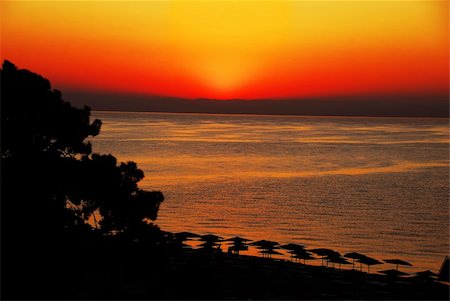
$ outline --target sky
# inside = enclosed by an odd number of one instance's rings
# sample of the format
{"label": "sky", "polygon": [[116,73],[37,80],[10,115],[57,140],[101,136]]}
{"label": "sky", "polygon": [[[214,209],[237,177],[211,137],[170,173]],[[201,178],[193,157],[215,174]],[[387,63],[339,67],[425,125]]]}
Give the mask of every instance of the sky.
{"label": "sky", "polygon": [[257,99],[335,97],[362,95],[425,95],[448,95],[449,87],[449,16],[449,1],[443,1],[238,1],[177,1],[1,1],[1,59],[8,59],[18,66],[37,72],[51,80],[53,86],[61,90],[71,90],[170,96],[188,98],[235,99]]}

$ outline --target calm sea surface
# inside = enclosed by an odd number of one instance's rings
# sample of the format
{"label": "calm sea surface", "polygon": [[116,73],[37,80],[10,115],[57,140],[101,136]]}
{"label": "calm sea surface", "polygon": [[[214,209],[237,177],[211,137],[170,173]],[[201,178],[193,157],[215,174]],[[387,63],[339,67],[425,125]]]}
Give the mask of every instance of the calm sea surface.
{"label": "calm sea surface", "polygon": [[[201,234],[212,233],[226,237],[238,235],[254,240],[263,239],[274,240],[280,243],[298,242],[308,248],[321,247],[331,248],[343,253],[356,251],[378,259],[399,258],[411,262],[415,267],[400,268],[407,272],[430,269],[436,272],[449,250],[449,119],[397,118],[300,117],[239,115],[166,114],[153,113],[93,112],[93,117],[103,120],[102,133],[92,140],[95,152],[111,153],[122,161],[136,161],[147,177],[139,184],[144,189],[161,190],[166,198],[160,209],[157,224],[166,231],[190,231]],[[392,268],[391,264],[372,267],[373,271]],[[310,264],[321,264],[319,259]]]}

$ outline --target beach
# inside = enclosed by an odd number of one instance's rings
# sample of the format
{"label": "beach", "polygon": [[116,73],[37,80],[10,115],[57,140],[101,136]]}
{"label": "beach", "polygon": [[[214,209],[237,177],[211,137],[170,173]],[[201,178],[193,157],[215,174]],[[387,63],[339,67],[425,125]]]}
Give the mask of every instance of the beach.
{"label": "beach", "polygon": [[128,250],[135,256],[115,257],[114,254],[120,251],[111,249],[108,255],[96,264],[96,270],[85,271],[85,276],[79,284],[75,297],[79,299],[100,297],[108,299],[273,299],[353,299],[373,299],[384,300],[391,299],[414,300],[449,300],[449,284],[414,277],[391,277],[352,270],[340,270],[336,268],[305,265],[288,261],[250,256],[239,256],[213,252],[213,253],[189,249],[154,250],[145,257],[140,257],[143,253],[136,246]]}

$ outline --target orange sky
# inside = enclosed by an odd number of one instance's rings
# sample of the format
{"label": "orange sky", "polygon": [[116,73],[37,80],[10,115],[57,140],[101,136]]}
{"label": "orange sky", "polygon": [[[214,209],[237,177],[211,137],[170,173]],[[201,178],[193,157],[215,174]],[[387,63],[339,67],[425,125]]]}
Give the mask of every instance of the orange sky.
{"label": "orange sky", "polygon": [[241,1],[180,1],[98,1],[49,2],[33,1],[1,1],[1,58],[10,60],[20,67],[35,71],[50,79],[55,88],[114,91],[187,97],[228,98],[251,98],[296,97],[377,94],[448,94],[449,55],[448,50],[448,1]]}

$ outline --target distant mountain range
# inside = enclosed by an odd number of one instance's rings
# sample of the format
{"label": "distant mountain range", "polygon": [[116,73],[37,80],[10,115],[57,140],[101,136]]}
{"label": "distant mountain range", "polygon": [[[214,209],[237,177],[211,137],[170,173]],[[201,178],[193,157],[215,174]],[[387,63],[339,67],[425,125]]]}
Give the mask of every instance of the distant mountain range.
{"label": "distant mountain range", "polygon": [[225,100],[201,99],[187,99],[168,97],[114,93],[78,91],[63,91],[63,98],[80,107],[86,105],[90,106],[94,110],[135,111],[187,113],[247,114],[305,115],[326,116],[346,116],[427,117],[449,117],[449,102],[448,95],[423,95],[401,96],[363,96],[316,98],[312,99],[279,99],[243,100],[239,99]]}

